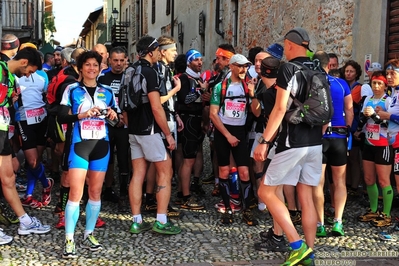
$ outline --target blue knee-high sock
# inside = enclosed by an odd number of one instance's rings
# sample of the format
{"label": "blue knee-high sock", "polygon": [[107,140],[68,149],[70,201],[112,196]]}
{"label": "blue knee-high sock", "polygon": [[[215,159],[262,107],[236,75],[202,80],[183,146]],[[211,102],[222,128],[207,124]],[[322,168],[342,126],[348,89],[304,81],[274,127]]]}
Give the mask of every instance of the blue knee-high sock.
{"label": "blue knee-high sock", "polygon": [[91,232],[93,232],[98,217],[100,212],[101,206],[101,201],[93,201],[89,199],[86,206],[86,226],[85,230]]}
{"label": "blue knee-high sock", "polygon": [[32,195],[35,187],[36,182],[36,178],[30,167],[28,167],[27,172],[27,186],[26,195]]}
{"label": "blue knee-high sock", "polygon": [[79,211],[80,207],[79,206],[79,202],[73,202],[69,200],[68,199],[65,210],[65,233],[68,234],[74,234],[75,227],[79,217]]}
{"label": "blue knee-high sock", "polygon": [[32,172],[36,178],[37,179],[42,183],[43,188],[47,188],[49,185],[47,178],[45,175],[45,169],[42,163],[39,163],[36,169],[31,169]]}

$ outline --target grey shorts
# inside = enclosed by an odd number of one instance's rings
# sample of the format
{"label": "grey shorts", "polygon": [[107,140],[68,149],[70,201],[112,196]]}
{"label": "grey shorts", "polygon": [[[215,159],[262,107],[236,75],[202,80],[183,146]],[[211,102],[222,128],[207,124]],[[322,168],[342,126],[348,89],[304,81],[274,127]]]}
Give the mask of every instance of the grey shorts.
{"label": "grey shorts", "polygon": [[161,135],[157,133],[152,135],[135,135],[129,134],[129,140],[131,152],[131,160],[142,158],[150,162],[157,162],[164,161],[168,159],[168,151],[167,151]]}
{"label": "grey shorts", "polygon": [[275,154],[267,170],[264,182],[265,185],[273,186],[282,185],[291,185],[295,186],[299,183],[312,186],[318,186],[322,170],[322,145],[317,145],[317,146],[294,148]]}

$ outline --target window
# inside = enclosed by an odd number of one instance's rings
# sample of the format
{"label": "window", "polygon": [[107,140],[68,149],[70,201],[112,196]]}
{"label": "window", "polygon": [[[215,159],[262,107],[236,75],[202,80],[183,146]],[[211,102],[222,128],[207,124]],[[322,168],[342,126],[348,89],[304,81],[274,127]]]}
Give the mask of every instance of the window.
{"label": "window", "polygon": [[166,15],[170,15],[171,11],[171,2],[172,1],[168,0],[166,2]]}
{"label": "window", "polygon": [[156,15],[155,10],[155,0],[152,0],[152,19],[151,20],[153,25],[155,22]]}

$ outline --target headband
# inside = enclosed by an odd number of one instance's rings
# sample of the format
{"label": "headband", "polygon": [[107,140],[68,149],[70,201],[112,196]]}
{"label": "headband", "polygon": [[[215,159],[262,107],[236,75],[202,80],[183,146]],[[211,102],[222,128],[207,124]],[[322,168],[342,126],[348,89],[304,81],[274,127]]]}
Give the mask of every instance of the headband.
{"label": "headband", "polygon": [[166,50],[172,48],[176,48],[176,43],[171,43],[173,44],[170,44],[159,46],[160,48],[160,50]]}
{"label": "headband", "polygon": [[150,43],[146,49],[138,52],[139,57],[143,57],[149,53],[155,50],[159,47],[159,42],[158,44],[157,39],[153,38],[155,39]]}
{"label": "headband", "polygon": [[1,43],[1,50],[11,50],[15,49],[19,47],[20,43],[18,38],[16,38],[12,40],[3,40],[2,38]]}
{"label": "headband", "polygon": [[186,54],[186,57],[187,65],[190,64],[190,63],[198,58],[201,58],[202,56],[202,54],[198,51],[194,49],[189,50]]}
{"label": "headband", "polygon": [[228,59],[229,59],[235,54],[231,52],[223,49],[222,48],[218,48],[216,51],[216,56],[220,56],[225,57]]}
{"label": "headband", "polygon": [[391,64],[389,64],[386,68],[386,70],[393,70],[399,73],[399,68],[394,66]]}
{"label": "headband", "polygon": [[383,82],[384,82],[385,86],[386,85],[388,84],[387,80],[384,76],[380,75],[381,76],[373,76],[371,80],[373,81],[374,80],[379,80]]}

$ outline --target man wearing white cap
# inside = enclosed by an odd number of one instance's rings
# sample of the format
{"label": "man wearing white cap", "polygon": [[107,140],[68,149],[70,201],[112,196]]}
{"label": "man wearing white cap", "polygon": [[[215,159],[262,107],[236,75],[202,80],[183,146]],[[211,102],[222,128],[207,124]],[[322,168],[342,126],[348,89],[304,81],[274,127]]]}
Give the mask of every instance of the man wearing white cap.
{"label": "man wearing white cap", "polygon": [[238,173],[241,183],[240,185],[243,197],[243,221],[248,225],[253,226],[259,224],[254,218],[250,209],[250,192],[252,188],[249,176],[249,156],[245,156],[247,153],[245,124],[249,107],[249,93],[247,85],[244,80],[250,63],[244,55],[236,54],[230,58],[229,64],[231,72],[231,76],[224,79],[221,83],[217,84],[212,92],[210,103],[210,118],[215,127],[214,140],[214,147],[216,151],[217,159],[219,167],[219,183],[220,191],[225,207],[225,211],[222,215],[221,221],[224,225],[233,223],[232,210],[230,204],[230,190],[228,180],[230,168],[230,153],[232,154],[238,170]]}

